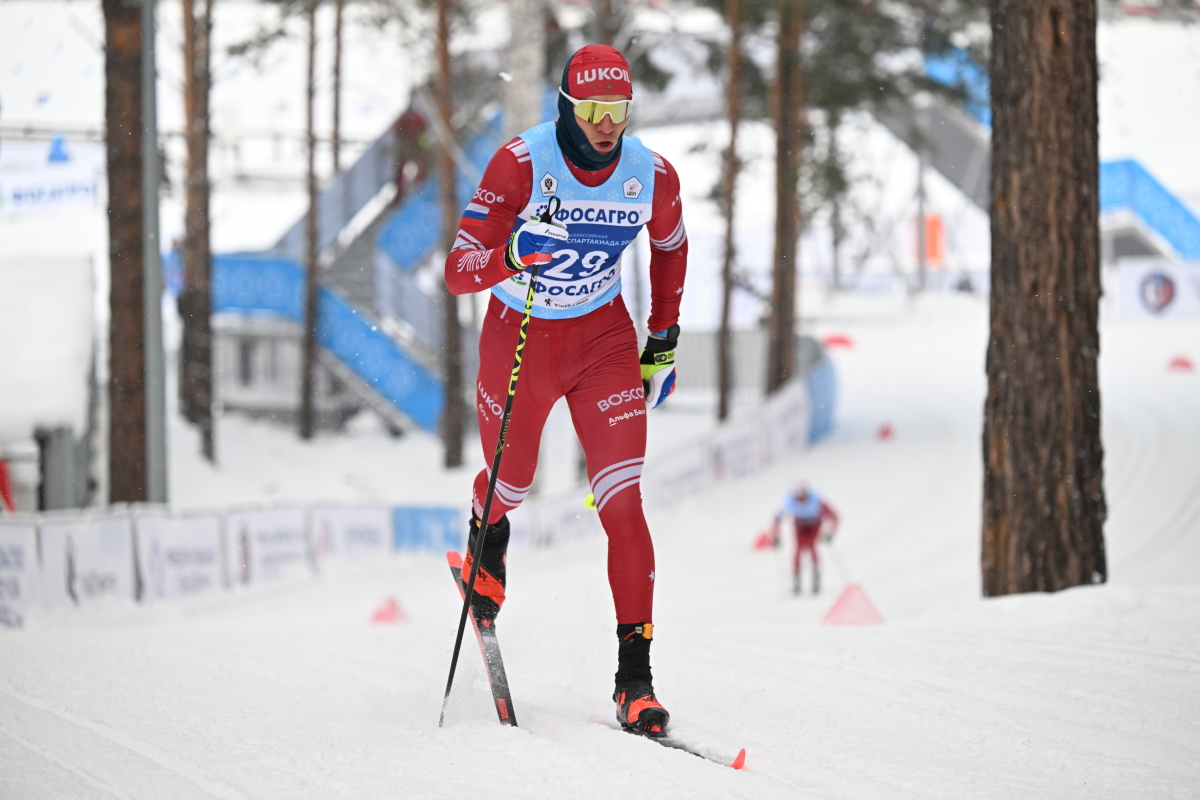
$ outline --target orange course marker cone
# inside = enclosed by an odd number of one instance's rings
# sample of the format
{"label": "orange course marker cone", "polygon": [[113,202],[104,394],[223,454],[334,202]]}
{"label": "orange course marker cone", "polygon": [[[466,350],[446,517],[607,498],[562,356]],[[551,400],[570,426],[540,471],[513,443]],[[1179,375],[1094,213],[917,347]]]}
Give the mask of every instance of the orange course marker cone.
{"label": "orange course marker cone", "polygon": [[822,620],[822,625],[868,625],[881,624],[883,620],[860,586],[855,584],[846,587]]}
{"label": "orange course marker cone", "polygon": [[372,613],[371,620],[371,624],[390,624],[407,620],[407,616],[395,598],[389,597]]}
{"label": "orange course marker cone", "polygon": [[1191,360],[1186,355],[1176,355],[1169,363],[1168,370],[1174,372],[1194,372],[1194,366]]}

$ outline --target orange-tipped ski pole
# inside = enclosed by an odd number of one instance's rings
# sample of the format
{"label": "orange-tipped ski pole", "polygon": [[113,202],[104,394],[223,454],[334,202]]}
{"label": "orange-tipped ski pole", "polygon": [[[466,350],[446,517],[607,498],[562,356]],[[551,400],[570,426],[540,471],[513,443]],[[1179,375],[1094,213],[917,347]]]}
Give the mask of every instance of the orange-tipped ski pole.
{"label": "orange-tipped ski pole", "polygon": [[[523,318],[520,325],[519,333],[502,420],[492,464],[490,477],[483,507],[478,538],[472,556],[472,564],[464,595],[464,599],[439,721],[439,728],[444,725],[445,715],[452,687],[479,566],[487,534],[488,522],[511,415],[534,298],[535,287],[540,265],[536,263],[531,266]],[[541,217],[541,222],[550,222],[561,206],[561,201],[554,195],[548,203],[546,212]]]}

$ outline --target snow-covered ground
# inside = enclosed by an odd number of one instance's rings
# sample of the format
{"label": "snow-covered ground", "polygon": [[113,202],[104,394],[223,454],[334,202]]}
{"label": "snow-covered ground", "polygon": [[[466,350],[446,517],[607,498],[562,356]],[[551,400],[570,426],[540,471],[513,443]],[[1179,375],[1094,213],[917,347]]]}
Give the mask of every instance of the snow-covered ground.
{"label": "snow-covered ground", "polygon": [[[841,388],[837,432],[817,447],[751,478],[724,484],[650,518],[658,555],[656,682],[681,737],[725,756],[747,747],[748,769],[740,774],[606,729],[616,648],[601,538],[511,553],[510,596],[499,626],[521,728],[503,730],[494,719],[475,648],[467,641],[446,730],[436,724],[459,606],[442,559],[412,555],[184,605],[32,615],[27,630],[0,634],[0,798],[158,798],[593,797],[1200,797],[1200,374],[1166,369],[1177,354],[1200,364],[1200,323],[1149,321],[1105,326],[1101,362],[1108,501],[1109,586],[985,601],[979,598],[980,436],[987,306],[972,297],[826,297],[805,291],[803,316],[814,334],[846,333],[856,344],[834,353]],[[441,471],[439,443],[420,433],[388,439],[367,416],[345,434],[302,443],[288,430],[225,416],[218,423],[218,467],[200,461],[194,431],[172,418],[170,495],[179,508],[325,500],[466,504],[480,452],[470,441],[464,469]],[[262,74],[231,60],[217,66],[214,235],[218,250],[267,246],[300,214],[301,43],[293,39],[267,59]],[[1101,145],[1104,158],[1134,156],[1196,208],[1196,28],[1125,19],[1101,24]],[[97,128],[103,119],[98,3],[0,2],[0,121]],[[357,141],[377,136],[424,74],[423,45],[400,42],[393,29],[357,26],[349,50],[345,130]],[[790,484],[803,475],[825,493],[844,518],[835,551],[826,551],[826,594],[794,598],[787,593],[788,552],[754,552],[750,546]],[[713,317],[712,264],[720,220],[707,200],[722,132],[716,127],[645,130],[645,139],[681,168],[693,251],[685,317],[702,328]],[[100,320],[108,303],[103,202],[5,219],[0,228],[5,258],[94,257]],[[739,227],[745,267],[764,264],[772,225],[760,210],[770,193],[769,135],[748,125]],[[910,153],[876,129],[856,132],[881,183],[881,215],[904,221],[916,177]],[[937,178],[931,178],[931,210],[965,222],[951,231],[951,259],[986,251],[986,220]],[[166,1],[162,8],[160,104],[165,131],[179,126],[178,6]],[[848,581],[860,583],[887,621],[872,628],[824,628],[818,623]],[[652,415],[650,456],[712,423],[676,410]],[[248,35],[269,15],[255,3],[217,6],[224,45]],[[369,613],[389,596],[398,599],[408,620],[392,626],[368,625]],[[548,494],[569,485],[569,453],[542,462]],[[164,202],[164,238],[179,230],[178,194]],[[912,259],[902,238],[893,239],[893,261]],[[171,137],[172,175],[178,180],[179,142]],[[810,236],[804,263],[823,266]],[[896,434],[885,442],[875,433],[886,422]],[[746,297],[741,319],[758,314]]]}
{"label": "snow-covered ground", "polygon": [[[657,550],[655,681],[682,737],[727,756],[748,748],[747,770],[740,773],[616,733],[605,726],[616,650],[602,539],[510,553],[508,600],[499,625],[520,728],[504,729],[494,720],[475,645],[467,642],[445,730],[436,723],[458,612],[457,596],[440,557],[407,555],[368,567],[239,592],[191,605],[33,616],[27,631],[0,633],[0,797],[158,798],[609,797],[632,794],[663,797],[1194,797],[1200,794],[1200,417],[1200,375],[1166,368],[1177,354],[1200,362],[1200,324],[1127,323],[1103,329],[1102,368],[1110,585],[991,600],[979,599],[980,437],[987,307],[972,297],[938,296],[907,302],[849,297],[821,307],[818,332],[850,335],[855,347],[834,353],[843,390],[839,429],[829,440],[757,476],[718,487],[650,519]],[[795,598],[786,593],[787,552],[755,552],[749,546],[788,486],[803,474],[825,493],[844,518],[836,547],[852,576],[842,575],[826,552],[826,593]],[[863,586],[887,622],[868,628],[822,627],[819,621],[849,577]],[[318,439],[328,474],[356,469],[357,449]],[[390,595],[400,601],[408,620],[388,627],[367,624],[371,611]],[[427,468],[419,487],[432,495],[459,491],[461,478]],[[889,441],[875,436],[884,421],[896,432]]]}

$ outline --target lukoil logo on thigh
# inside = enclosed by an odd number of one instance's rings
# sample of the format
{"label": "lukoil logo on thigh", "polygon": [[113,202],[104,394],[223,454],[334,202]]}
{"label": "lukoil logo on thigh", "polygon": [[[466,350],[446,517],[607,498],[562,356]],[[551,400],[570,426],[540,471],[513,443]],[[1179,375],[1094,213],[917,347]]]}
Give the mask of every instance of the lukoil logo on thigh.
{"label": "lukoil logo on thigh", "polygon": [[486,390],[481,382],[477,381],[477,388],[481,402],[478,404],[481,411],[484,411],[486,417],[486,411],[490,410],[492,414],[498,417],[502,416],[504,409]]}
{"label": "lukoil logo on thigh", "polygon": [[606,411],[609,409],[634,400],[644,400],[644,391],[642,387],[624,390],[619,393],[611,395],[607,398],[597,402],[599,411]]}

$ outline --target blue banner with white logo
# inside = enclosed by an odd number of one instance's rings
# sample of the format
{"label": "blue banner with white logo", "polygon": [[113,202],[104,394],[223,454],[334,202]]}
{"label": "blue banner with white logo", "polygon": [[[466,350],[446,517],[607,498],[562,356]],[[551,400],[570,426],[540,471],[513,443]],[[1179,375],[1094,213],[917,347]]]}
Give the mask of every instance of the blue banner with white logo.
{"label": "blue banner with white logo", "polygon": [[393,522],[394,550],[399,551],[461,551],[464,545],[466,522],[457,509],[444,507],[396,507],[393,512]]}

